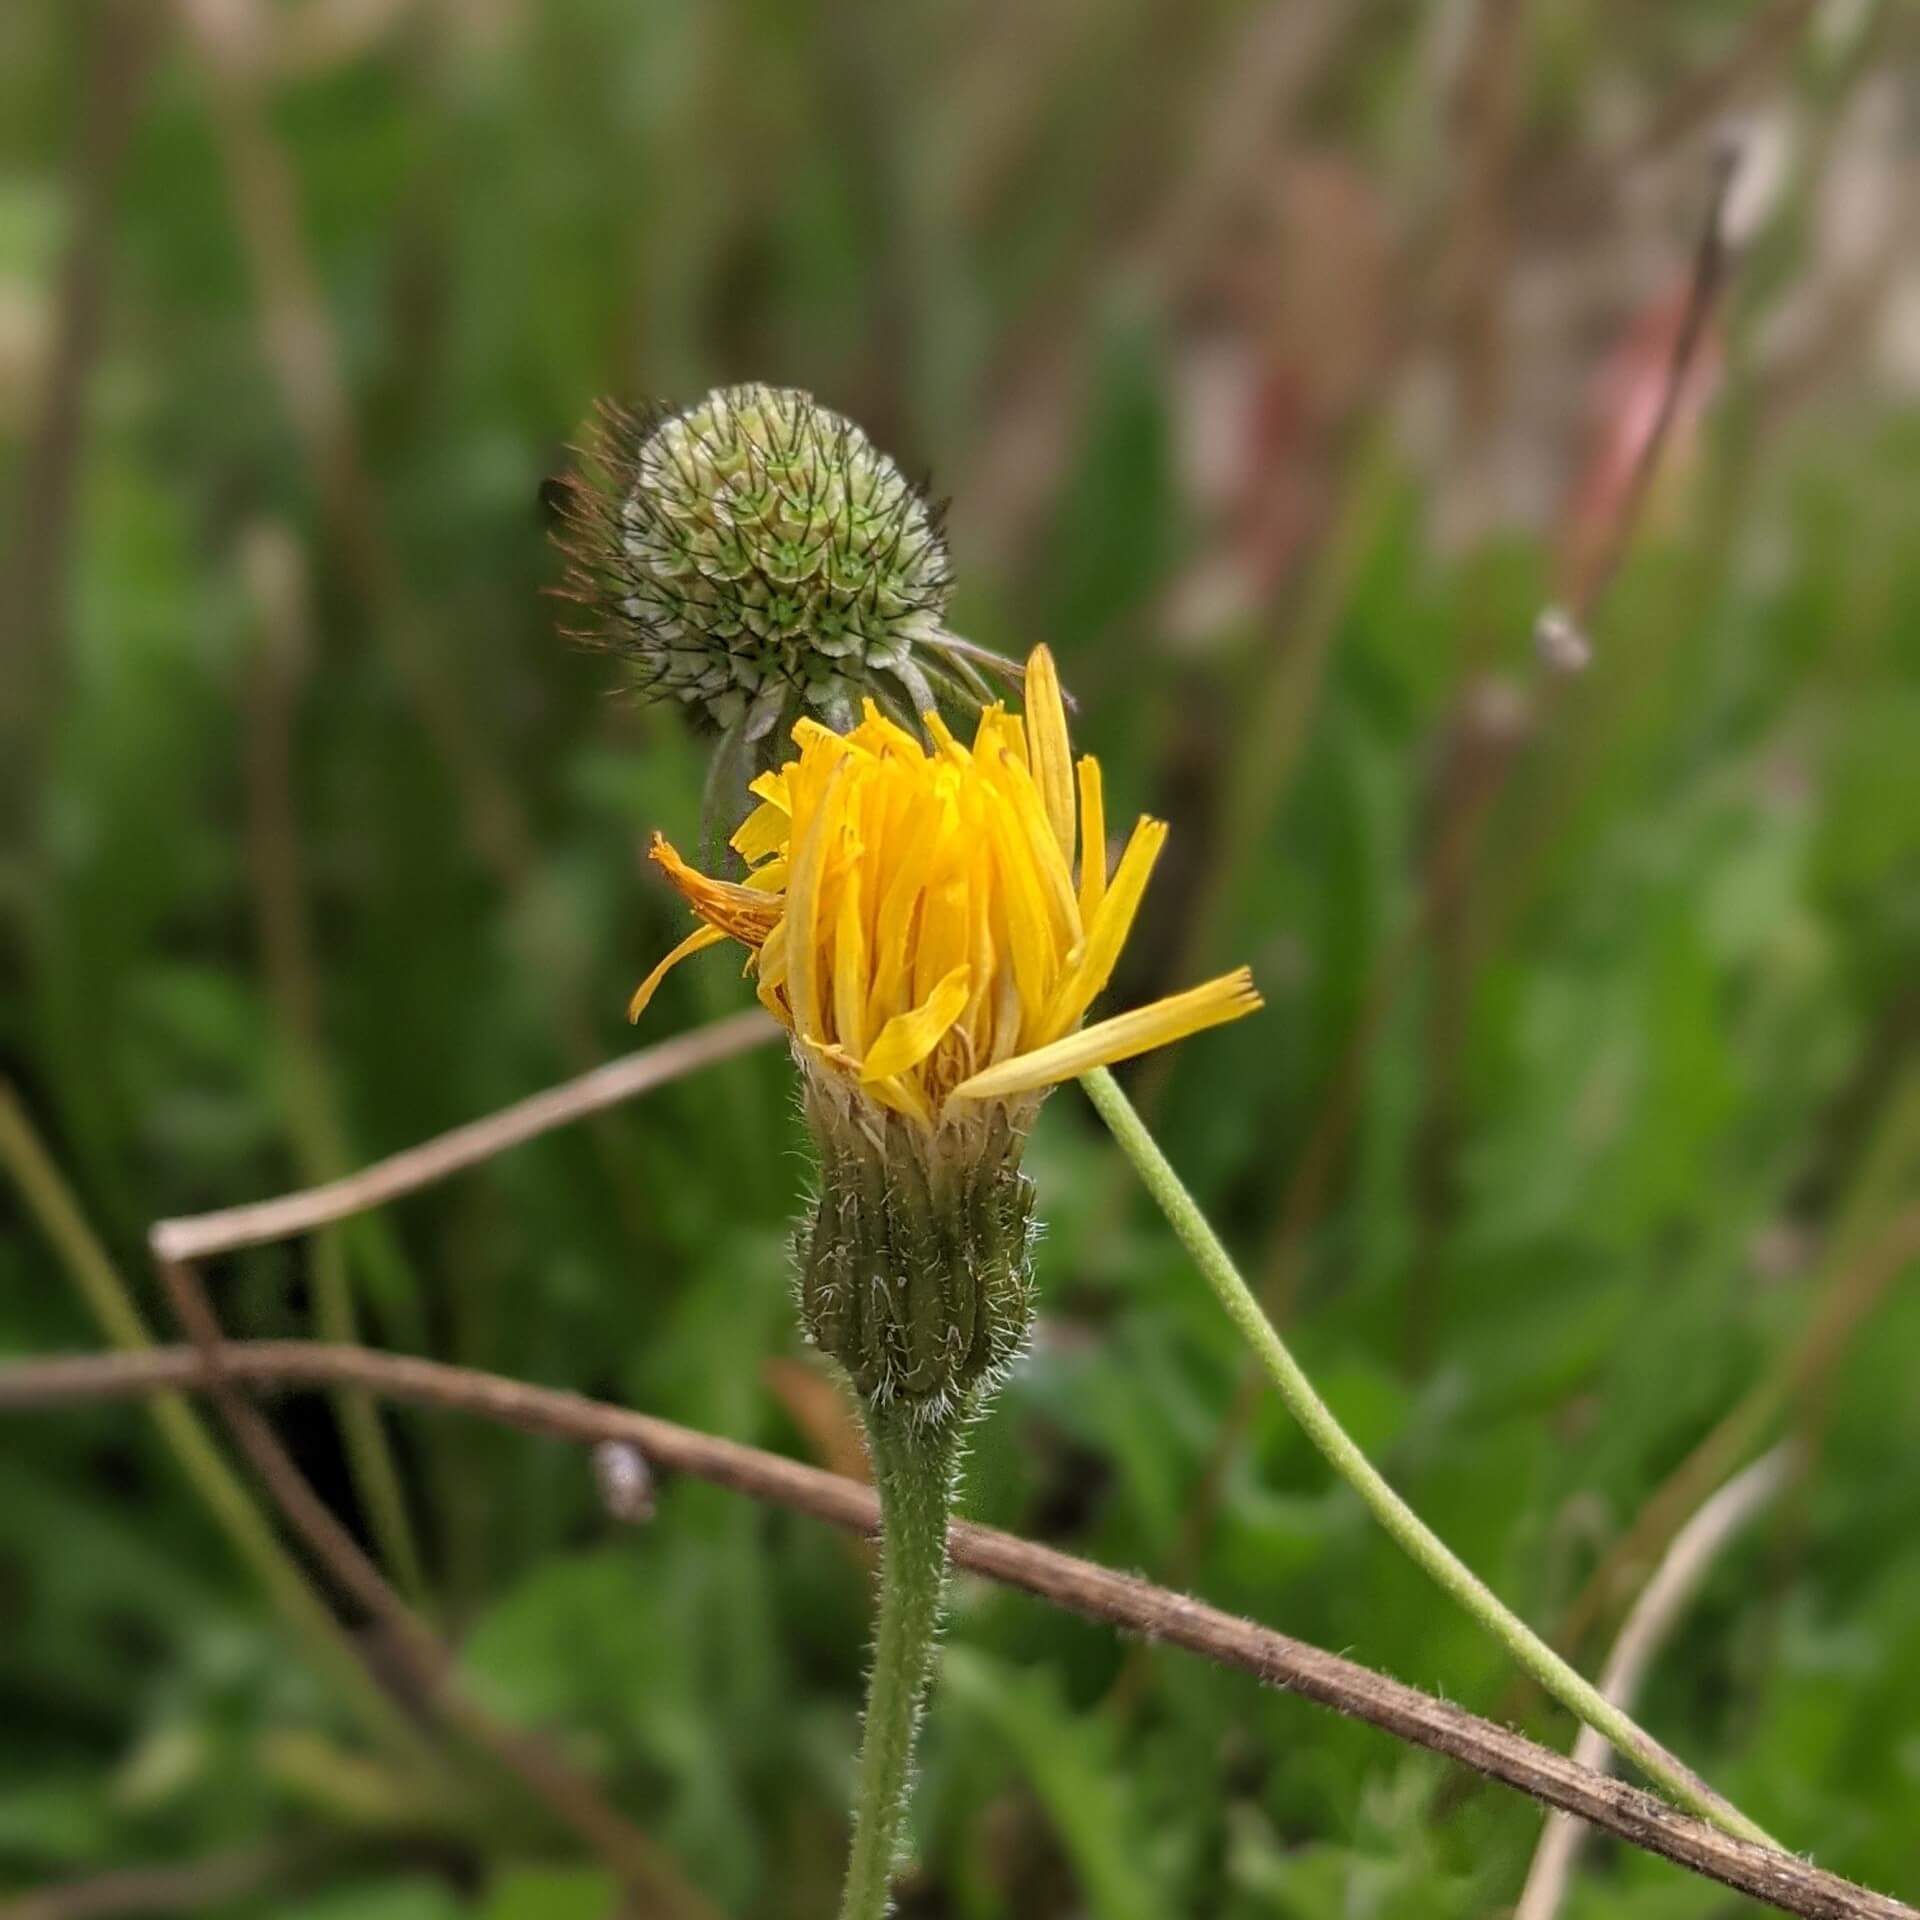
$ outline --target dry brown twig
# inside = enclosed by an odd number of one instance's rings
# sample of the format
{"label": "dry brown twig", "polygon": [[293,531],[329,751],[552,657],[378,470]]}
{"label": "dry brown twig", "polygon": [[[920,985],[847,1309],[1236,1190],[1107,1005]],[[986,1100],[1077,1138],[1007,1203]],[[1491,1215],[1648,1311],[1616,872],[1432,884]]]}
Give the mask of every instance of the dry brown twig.
{"label": "dry brown twig", "polygon": [[392,1201],[548,1132],[627,1100],[702,1067],[771,1042],[781,1031],[769,1017],[755,1008],[624,1057],[324,1185],[272,1199],[187,1218],[159,1222],[150,1231],[150,1246],[159,1259],[180,1262],[291,1238]]}
{"label": "dry brown twig", "polygon": [[[989,1528],[958,1522],[949,1534],[955,1565],[1078,1613],[1186,1650],[1359,1720],[1516,1788],[1632,1844],[1779,1909],[1815,1920],[1917,1920],[1914,1908],[1841,1879],[1795,1856],[1745,1843],[1526,1738],[1351,1661],[1138,1579]],[[0,1414],[44,1411],[162,1391],[302,1384],[359,1387],[381,1395],[462,1412],[578,1444],[622,1443],[637,1449],[652,1465],[803,1512],[847,1531],[871,1535],[877,1528],[877,1502],[871,1488],[791,1459],[572,1394],[427,1360],[310,1342],[227,1342],[214,1362],[190,1349],[52,1359],[0,1369]]]}
{"label": "dry brown twig", "polygon": [[[627,1853],[629,1881],[655,1862],[649,1844],[602,1803],[593,1784],[547,1772],[554,1756],[521,1730],[473,1722],[452,1678],[451,1659],[315,1497],[240,1386],[299,1383],[343,1386],[450,1408],[637,1457],[644,1466],[681,1471],[870,1535],[878,1521],[871,1489],[795,1461],[573,1396],[430,1361],[317,1343],[224,1341],[191,1261],[308,1231],[421,1187],[676,1075],[771,1039],[778,1029],[754,1012],[646,1050],[321,1188],[215,1214],[157,1224],[150,1235],[159,1266],[197,1347],[34,1363],[0,1373],[0,1413],[197,1386],[218,1396],[237,1436],[295,1527],[341,1584],[393,1630],[418,1686],[573,1826],[617,1859],[638,1838],[639,1864]],[[1247,1672],[1473,1768],[1643,1848],[1792,1913],[1842,1920],[1917,1920],[1913,1910],[1786,1855],[1735,1840],[1657,1800],[1395,1680],[1169,1591],[992,1530],[959,1524],[950,1538],[955,1564],[1084,1614]]]}
{"label": "dry brown twig", "polygon": [[127,1915],[202,1914],[272,1886],[282,1887],[308,1863],[301,1855],[272,1848],[239,1849],[184,1863],[123,1868],[39,1889],[0,1902],[0,1920],[116,1920]]}
{"label": "dry brown twig", "polygon": [[1729,138],[1715,151],[1707,212],[1698,238],[1684,305],[1654,416],[1604,540],[1597,544],[1591,559],[1568,583],[1568,621],[1575,639],[1581,637],[1600,600],[1617,573],[1628,544],[1638,526],[1710,322],[1724,292],[1733,255],[1727,217],[1742,158],[1741,145]]}

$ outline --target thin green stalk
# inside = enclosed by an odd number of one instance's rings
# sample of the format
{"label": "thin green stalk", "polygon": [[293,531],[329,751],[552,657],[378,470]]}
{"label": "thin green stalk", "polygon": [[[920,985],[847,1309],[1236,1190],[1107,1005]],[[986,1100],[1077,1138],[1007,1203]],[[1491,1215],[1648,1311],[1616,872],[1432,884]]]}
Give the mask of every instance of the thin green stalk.
{"label": "thin green stalk", "polygon": [[1110,1073],[1100,1068],[1081,1080],[1093,1104],[1308,1438],[1356,1492],[1399,1546],[1494,1637],[1539,1684],[1686,1807],[1736,1836],[1769,1847],[1776,1843],[1615,1706],[1521,1621],[1410,1509],[1341,1426],[1267,1318],[1222,1243]]}
{"label": "thin green stalk", "polygon": [[[335,1618],[278,1540],[271,1525],[228,1466],[201,1420],[178,1394],[162,1394],[148,1401],[150,1414],[187,1481],[315,1663],[347,1696],[369,1732],[410,1767],[437,1776],[441,1765],[428,1744],[370,1678]],[[123,1350],[148,1350],[155,1344],[125,1284],[86,1221],[10,1087],[0,1084],[0,1158],[109,1344]]]}
{"label": "thin green stalk", "polygon": [[965,1421],[960,1417],[927,1424],[871,1406],[867,1411],[869,1443],[882,1518],[878,1617],[855,1799],[853,1839],[840,1920],[880,1920],[889,1911],[889,1892],[910,1796],[913,1751],[933,1661],[947,1576],[946,1532]]}

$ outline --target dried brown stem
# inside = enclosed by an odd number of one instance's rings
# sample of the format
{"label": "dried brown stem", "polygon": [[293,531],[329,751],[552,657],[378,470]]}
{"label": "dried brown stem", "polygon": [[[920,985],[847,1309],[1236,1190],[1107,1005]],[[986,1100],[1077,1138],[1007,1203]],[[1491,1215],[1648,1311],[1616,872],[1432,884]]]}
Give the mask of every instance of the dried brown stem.
{"label": "dried brown stem", "polygon": [[[955,1565],[1088,1617],[1182,1648],[1452,1759],[1648,1851],[1778,1909],[1818,1920],[1920,1920],[1914,1909],[1780,1852],[1744,1843],[1521,1736],[1346,1659],[1153,1585],[992,1529],[958,1522],[949,1535]],[[867,1486],[759,1449],[574,1395],[422,1359],[306,1343],[261,1341],[223,1344],[212,1376],[206,1358],[188,1349],[44,1360],[0,1369],[0,1413],[25,1413],[176,1389],[287,1385],[351,1385],[402,1400],[460,1411],[528,1431],[588,1445],[612,1441],[634,1446],[653,1464],[871,1536],[878,1526],[877,1499]]]}
{"label": "dried brown stem", "polygon": [[1613,578],[1640,519],[1710,321],[1724,289],[1731,258],[1725,212],[1741,159],[1739,148],[1729,142],[1717,153],[1707,210],[1696,245],[1685,305],[1661,388],[1658,409],[1605,538],[1597,544],[1592,560],[1570,584],[1567,598],[1577,628],[1584,628]]}
{"label": "dried brown stem", "polygon": [[149,1236],[152,1251],[162,1260],[185,1261],[294,1237],[406,1195],[555,1129],[615,1105],[702,1067],[770,1042],[781,1030],[764,1014],[753,1009],[636,1052],[329,1183],[273,1199],[154,1224]]}
{"label": "dried brown stem", "polygon": [[0,1902],[0,1920],[117,1920],[121,1916],[196,1915],[216,1910],[270,1886],[284,1890],[288,1879],[310,1863],[302,1856],[275,1847],[234,1850],[187,1863],[125,1868],[42,1888]]}

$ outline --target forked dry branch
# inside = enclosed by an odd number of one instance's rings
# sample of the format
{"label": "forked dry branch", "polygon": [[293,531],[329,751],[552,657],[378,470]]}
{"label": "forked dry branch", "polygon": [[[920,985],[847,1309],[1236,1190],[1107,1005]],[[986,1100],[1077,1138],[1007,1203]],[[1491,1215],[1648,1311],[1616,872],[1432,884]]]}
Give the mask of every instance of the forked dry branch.
{"label": "forked dry branch", "polygon": [[[350,1591],[380,1577],[355,1550],[343,1556],[337,1527],[314,1523],[310,1488],[235,1387],[293,1383],[353,1385],[384,1396],[452,1408],[591,1446],[611,1441],[634,1447],[649,1465],[702,1478],[869,1536],[877,1529],[877,1502],[870,1487],[772,1454],[574,1395],[422,1359],[312,1342],[235,1342],[224,1340],[194,1263],[212,1255],[299,1235],[417,1190],[560,1126],[770,1040],[779,1029],[755,1011],[723,1020],[625,1058],[323,1186],[249,1206],[155,1224],[149,1244],[193,1348],[38,1363],[0,1373],[0,1413],[189,1386],[212,1391],[284,1514]],[[991,1529],[958,1522],[949,1533],[954,1564],[1085,1615],[1238,1669],[1449,1758],[1684,1867],[1797,1915],[1920,1919],[1914,1910],[1783,1853],[1738,1840],[1650,1795],[1359,1664],[1143,1581]]]}
{"label": "forked dry branch", "polygon": [[[1634,1845],[1778,1909],[1814,1920],[1920,1920],[1914,1909],[1789,1855],[1736,1839],[1646,1793],[1355,1662],[1141,1580],[987,1527],[957,1522],[948,1535],[955,1565],[1080,1614],[1185,1650],[1369,1724],[1411,1745],[1443,1755]],[[572,1394],[426,1360],[316,1342],[224,1342],[215,1361],[189,1348],[43,1360],[0,1369],[0,1414],[50,1410],[168,1390],[349,1384],[389,1398],[446,1408],[585,1446],[611,1441],[634,1447],[658,1469],[698,1478],[868,1536],[878,1529],[877,1497],[866,1485],[762,1450]]]}
{"label": "forked dry branch", "polygon": [[[221,1253],[297,1236],[408,1194],[593,1112],[769,1041],[779,1029],[757,1012],[732,1017],[634,1054],[328,1184],[259,1203],[155,1224],[149,1243],[192,1346],[22,1362],[0,1370],[0,1414],[40,1411],[186,1389],[211,1393],[286,1518],[344,1588],[384,1611],[394,1596],[372,1597],[382,1578],[326,1512],[241,1387],[350,1386],[396,1400],[441,1407],[592,1447],[610,1442],[634,1449],[649,1466],[712,1482],[862,1535],[876,1532],[878,1507],[872,1488],[830,1472],[639,1413],[479,1371],[346,1345],[224,1339],[195,1265]],[[1360,1664],[1144,1581],[989,1528],[958,1522],[949,1533],[954,1564],[1092,1619],[1195,1653],[1444,1756],[1632,1844],[1784,1911],[1821,1920],[1920,1920],[1916,1910],[1787,1854],[1736,1839],[1642,1791]],[[541,1773],[539,1744],[515,1736],[483,1742],[525,1778]],[[452,1675],[423,1631],[420,1663],[446,1694]],[[543,1799],[565,1801],[574,1782],[527,1779]],[[590,1809],[623,1828],[610,1807]]]}

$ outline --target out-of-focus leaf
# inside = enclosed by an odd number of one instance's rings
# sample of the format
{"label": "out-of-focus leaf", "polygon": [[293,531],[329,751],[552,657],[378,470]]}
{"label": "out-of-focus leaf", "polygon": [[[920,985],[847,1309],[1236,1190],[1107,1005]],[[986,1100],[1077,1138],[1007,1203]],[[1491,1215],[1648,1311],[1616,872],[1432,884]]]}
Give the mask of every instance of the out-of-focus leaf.
{"label": "out-of-focus leaf", "polygon": [[509,1868],[496,1875],[479,1910],[481,1920],[606,1920],[617,1911],[620,1889],[610,1875],[595,1869]]}
{"label": "out-of-focus leaf", "polygon": [[1134,1794],[1121,1767],[1112,1728],[1067,1708],[1055,1684],[1041,1672],[1020,1673],[970,1653],[949,1651],[940,1669],[945,1696],[958,1710],[979,1716],[1003,1743],[1043,1806],[1074,1866],[1088,1909],[1102,1920],[1141,1920],[1163,1911],[1169,1861],[1140,1820]]}
{"label": "out-of-focus leaf", "polygon": [[430,1880],[394,1878],[335,1888],[321,1895],[278,1906],[279,1920],[456,1920],[466,1910],[450,1891]]}

